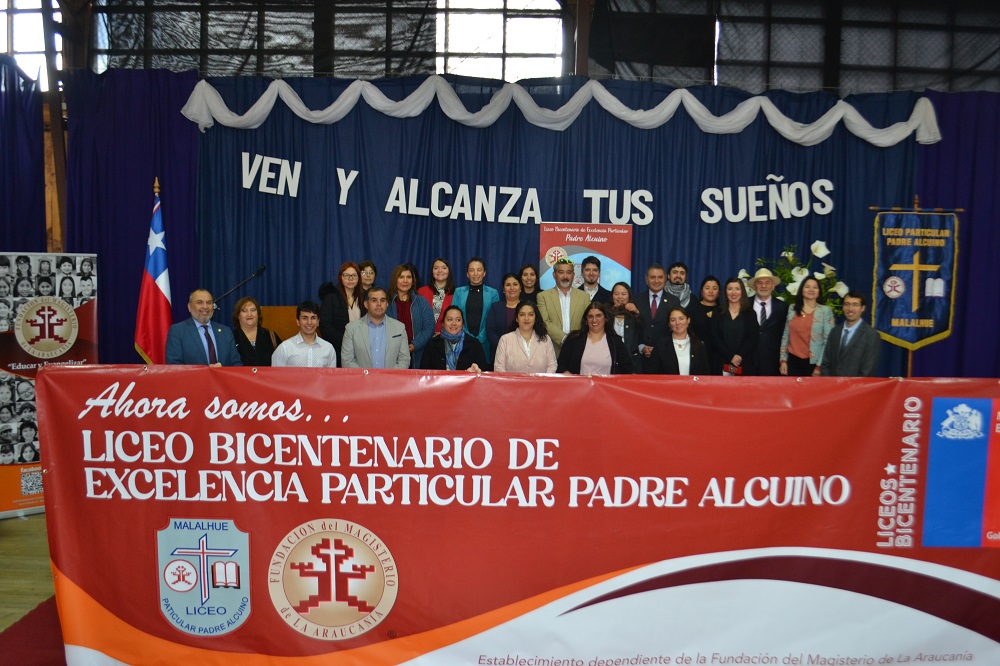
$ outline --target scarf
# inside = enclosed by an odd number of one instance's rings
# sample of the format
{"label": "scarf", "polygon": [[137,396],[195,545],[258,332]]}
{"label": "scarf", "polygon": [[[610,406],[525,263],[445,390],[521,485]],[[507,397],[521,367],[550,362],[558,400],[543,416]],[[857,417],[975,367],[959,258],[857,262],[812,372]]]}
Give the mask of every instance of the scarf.
{"label": "scarf", "polygon": [[678,298],[682,307],[687,307],[690,301],[691,295],[691,291],[689,285],[685,283],[681,285],[676,285],[669,283],[664,286],[664,291]]}
{"label": "scarf", "polygon": [[463,347],[465,334],[464,330],[460,331],[456,334],[452,334],[442,329],[441,334],[445,341],[445,347],[446,365],[448,370],[456,370],[457,361],[462,351]]}

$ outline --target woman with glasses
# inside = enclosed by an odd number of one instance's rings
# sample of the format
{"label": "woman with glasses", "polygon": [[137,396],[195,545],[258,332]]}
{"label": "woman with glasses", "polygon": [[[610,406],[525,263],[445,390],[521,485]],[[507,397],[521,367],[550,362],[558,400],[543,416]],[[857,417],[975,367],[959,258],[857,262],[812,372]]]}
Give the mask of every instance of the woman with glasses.
{"label": "woman with glasses", "polygon": [[366,300],[368,291],[373,285],[377,277],[377,269],[374,263],[368,259],[357,264],[360,282],[360,286],[362,295],[362,300]]}
{"label": "woman with glasses", "polygon": [[604,305],[598,302],[592,302],[584,312],[581,328],[570,333],[564,341],[558,360],[557,372],[567,374],[598,375],[611,374],[630,374],[634,372],[629,354],[622,340],[615,334],[611,320],[606,311]]}
{"label": "woman with glasses", "polygon": [[335,347],[339,367],[341,356],[341,348],[346,326],[364,315],[363,292],[360,284],[361,272],[358,265],[352,262],[345,262],[338,270],[337,284],[326,283],[320,287],[319,293],[321,305],[320,310],[320,336]]}

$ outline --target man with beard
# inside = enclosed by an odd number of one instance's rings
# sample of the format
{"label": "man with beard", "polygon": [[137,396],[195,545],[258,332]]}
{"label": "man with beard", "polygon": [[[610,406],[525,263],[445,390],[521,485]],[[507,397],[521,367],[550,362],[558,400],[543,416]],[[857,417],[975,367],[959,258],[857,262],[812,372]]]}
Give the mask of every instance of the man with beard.
{"label": "man with beard", "polygon": [[600,260],[595,256],[591,255],[583,259],[581,266],[583,282],[579,289],[583,291],[590,297],[591,301],[599,302],[610,306],[612,303],[612,296],[610,291],[606,289],[600,284],[601,266]]}
{"label": "man with beard", "polygon": [[675,262],[669,267],[667,275],[668,281],[665,287],[665,291],[669,294],[677,298],[681,306],[686,308],[690,302],[691,292],[690,288],[686,281],[688,273],[688,267],[682,262]]}

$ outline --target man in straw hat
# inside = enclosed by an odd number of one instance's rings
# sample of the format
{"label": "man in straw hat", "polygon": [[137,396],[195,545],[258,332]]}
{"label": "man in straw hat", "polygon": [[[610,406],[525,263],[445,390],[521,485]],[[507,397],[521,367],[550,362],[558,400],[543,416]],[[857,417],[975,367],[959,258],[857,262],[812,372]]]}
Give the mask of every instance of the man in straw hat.
{"label": "man in straw hat", "polygon": [[773,296],[773,289],[781,283],[780,277],[774,276],[768,268],[760,268],[748,282],[754,290],[753,307],[759,326],[759,337],[754,355],[756,374],[764,376],[779,376],[780,346],[788,312],[788,305]]}

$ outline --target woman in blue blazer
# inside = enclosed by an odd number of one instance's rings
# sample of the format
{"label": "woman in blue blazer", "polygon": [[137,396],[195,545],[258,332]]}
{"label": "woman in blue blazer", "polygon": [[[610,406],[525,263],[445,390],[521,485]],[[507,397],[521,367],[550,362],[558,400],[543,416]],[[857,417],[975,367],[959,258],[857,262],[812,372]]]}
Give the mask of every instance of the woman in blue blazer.
{"label": "woman in blue blazer", "polygon": [[411,361],[410,368],[419,368],[423,350],[434,333],[435,322],[430,304],[422,297],[418,296],[414,287],[414,277],[411,269],[406,265],[401,264],[394,269],[390,281],[388,296],[390,303],[386,314],[404,324],[408,335]]}

